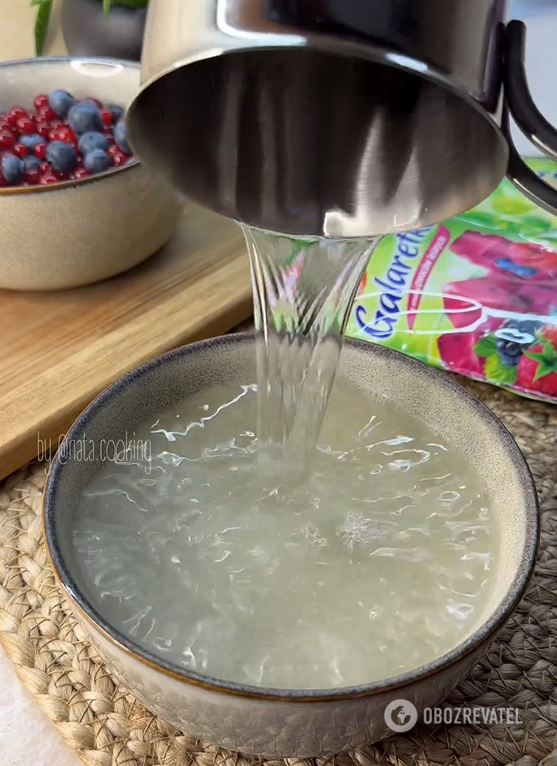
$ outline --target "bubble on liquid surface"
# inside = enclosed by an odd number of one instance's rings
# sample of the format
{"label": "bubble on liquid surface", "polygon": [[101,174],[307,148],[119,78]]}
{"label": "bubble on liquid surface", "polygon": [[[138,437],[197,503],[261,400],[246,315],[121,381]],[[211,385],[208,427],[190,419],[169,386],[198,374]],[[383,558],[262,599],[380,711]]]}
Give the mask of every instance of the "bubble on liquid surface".
{"label": "bubble on liquid surface", "polygon": [[256,387],[216,388],[195,397],[137,431],[137,439],[150,440],[149,459],[126,465],[106,464],[82,496],[72,535],[81,574],[97,610],[121,633],[168,662],[223,680],[274,688],[331,688],[364,684],[419,667],[455,647],[473,630],[485,602],[492,562],[488,502],[483,485],[463,461],[459,452],[425,427],[381,401],[372,401],[343,380],[337,379],[311,471],[305,482],[289,487],[287,481],[276,482],[276,471],[262,470],[255,433]]}

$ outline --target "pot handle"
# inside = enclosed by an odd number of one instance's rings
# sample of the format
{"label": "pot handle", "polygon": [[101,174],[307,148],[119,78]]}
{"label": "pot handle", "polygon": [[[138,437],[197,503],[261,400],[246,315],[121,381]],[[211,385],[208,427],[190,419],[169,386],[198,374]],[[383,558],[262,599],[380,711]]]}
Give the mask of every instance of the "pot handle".
{"label": "pot handle", "polygon": [[507,26],[505,34],[504,57],[504,79],[505,101],[503,110],[502,129],[509,146],[509,160],[507,178],[529,199],[552,214],[557,215],[557,190],[542,180],[524,161],[516,149],[511,133],[510,116],[514,119],[520,130],[535,146],[552,159],[557,160],[557,130],[549,123],[536,106],[529,89],[525,69],[525,54],[526,26],[522,21],[513,20]]}

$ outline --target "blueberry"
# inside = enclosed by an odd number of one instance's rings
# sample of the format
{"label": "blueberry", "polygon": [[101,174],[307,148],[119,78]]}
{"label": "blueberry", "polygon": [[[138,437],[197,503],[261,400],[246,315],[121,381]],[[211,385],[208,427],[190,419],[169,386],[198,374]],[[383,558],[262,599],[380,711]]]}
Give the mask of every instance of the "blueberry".
{"label": "blueberry", "polygon": [[119,121],[114,130],[114,138],[115,142],[120,150],[126,154],[132,154],[132,150],[128,142],[128,137],[127,126],[123,121]]}
{"label": "blueberry", "polygon": [[506,365],[512,367],[517,366],[524,351],[536,341],[537,332],[542,326],[542,322],[534,320],[507,320],[496,332],[497,339],[496,344],[498,354],[502,362]]}
{"label": "blueberry", "polygon": [[500,334],[507,333],[508,337],[519,342],[523,345],[525,344],[530,345],[536,340],[537,331],[544,325],[541,321],[528,319],[523,320],[517,319],[512,319],[504,322],[498,332]]}
{"label": "blueberry", "polygon": [[523,353],[522,347],[518,344],[512,341],[508,341],[500,338],[497,342],[497,351],[502,362],[507,366],[513,367],[518,365],[520,358]]}
{"label": "blueberry", "polygon": [[103,128],[103,121],[97,106],[90,103],[79,103],[71,108],[68,115],[68,122],[73,131],[78,135],[82,135],[88,132],[100,132]]}
{"label": "blueberry", "polygon": [[29,156],[24,159],[24,171],[27,175],[27,173],[35,173],[39,171],[42,163],[40,159],[34,156]]}
{"label": "blueberry", "polygon": [[79,140],[79,151],[85,156],[95,149],[107,150],[110,145],[110,141],[104,134],[97,132],[88,132],[83,134]]}
{"label": "blueberry", "polygon": [[111,104],[106,107],[110,112],[112,116],[114,124],[122,119],[124,115],[124,110],[121,106]]}
{"label": "blueberry", "polygon": [[84,161],[84,168],[92,174],[103,172],[107,170],[111,167],[112,163],[110,156],[106,152],[101,149],[94,149],[85,156]]}
{"label": "blueberry", "polygon": [[513,271],[517,276],[522,277],[531,277],[536,275],[536,269],[532,267],[517,265],[513,265]]}
{"label": "blueberry", "polygon": [[1,161],[1,170],[6,182],[10,185],[15,185],[20,183],[23,179],[24,169],[24,165],[23,161],[14,155],[10,154],[4,154]]}
{"label": "blueberry", "polygon": [[508,258],[498,258],[495,262],[496,266],[504,270],[511,272],[520,277],[528,277],[535,276],[536,271],[533,267],[523,266],[514,263]]}
{"label": "blueberry", "polygon": [[49,163],[54,171],[66,175],[73,172],[77,164],[77,155],[74,149],[70,144],[60,141],[54,141],[47,146],[46,155],[46,159]]}
{"label": "blueberry", "polygon": [[49,97],[49,106],[59,117],[66,118],[70,109],[74,106],[76,102],[72,95],[63,90],[54,90]]}
{"label": "blueberry", "polygon": [[38,143],[45,143],[45,139],[41,136],[37,134],[32,134],[30,135],[21,135],[18,140],[20,144],[21,144],[33,152]]}
{"label": "blueberry", "polygon": [[99,108],[99,104],[95,100],[91,98],[88,98],[78,102],[82,105],[92,106],[93,108],[97,109]]}

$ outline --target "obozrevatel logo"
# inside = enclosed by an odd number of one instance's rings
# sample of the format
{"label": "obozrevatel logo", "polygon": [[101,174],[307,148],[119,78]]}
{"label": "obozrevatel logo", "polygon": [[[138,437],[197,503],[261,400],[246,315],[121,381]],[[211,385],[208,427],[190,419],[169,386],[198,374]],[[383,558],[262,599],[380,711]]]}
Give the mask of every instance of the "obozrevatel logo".
{"label": "obozrevatel logo", "polygon": [[391,731],[398,733],[404,733],[409,731],[417,724],[418,715],[416,707],[410,702],[405,700],[399,699],[391,702],[386,708],[384,714],[385,723]]}

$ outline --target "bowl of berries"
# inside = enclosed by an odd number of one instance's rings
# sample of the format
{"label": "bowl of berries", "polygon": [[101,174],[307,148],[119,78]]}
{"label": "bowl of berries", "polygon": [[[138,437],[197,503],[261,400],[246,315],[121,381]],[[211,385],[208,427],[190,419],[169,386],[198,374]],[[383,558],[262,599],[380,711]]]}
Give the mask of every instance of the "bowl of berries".
{"label": "bowl of berries", "polygon": [[133,62],[104,59],[39,58],[0,64],[0,272],[0,289],[39,291],[66,289],[94,283],[121,273],[149,258],[173,236],[181,210],[183,200],[167,183],[147,170],[134,154],[128,140],[124,114],[140,86],[140,66]]}

